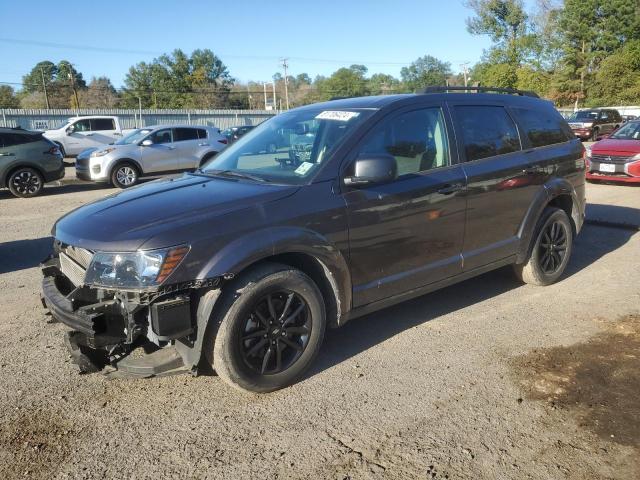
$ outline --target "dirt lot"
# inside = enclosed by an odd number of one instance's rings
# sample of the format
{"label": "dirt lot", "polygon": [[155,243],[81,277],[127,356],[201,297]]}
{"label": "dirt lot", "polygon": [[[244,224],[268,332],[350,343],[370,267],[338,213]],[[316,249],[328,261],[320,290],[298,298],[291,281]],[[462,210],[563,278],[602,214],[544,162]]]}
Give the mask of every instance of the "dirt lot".
{"label": "dirt lot", "polygon": [[[5,478],[149,478],[168,477],[245,478],[394,478],[625,479],[640,478],[640,271],[638,267],[640,236],[633,230],[587,225],[579,237],[565,280],[546,289],[518,284],[506,268],[358,320],[329,333],[317,363],[304,381],[286,390],[262,396],[240,394],[214,377],[173,377],[144,380],[107,380],[98,374],[79,376],[62,345],[63,325],[47,323],[38,299],[40,276],[37,265],[51,247],[50,228],[55,218],[112,190],[83,185],[48,188],[46,195],[30,200],[12,199],[5,190],[0,193],[0,335],[4,341],[0,353],[0,477]],[[640,218],[640,188],[589,185],[590,215],[607,220],[618,217],[630,222]]]}

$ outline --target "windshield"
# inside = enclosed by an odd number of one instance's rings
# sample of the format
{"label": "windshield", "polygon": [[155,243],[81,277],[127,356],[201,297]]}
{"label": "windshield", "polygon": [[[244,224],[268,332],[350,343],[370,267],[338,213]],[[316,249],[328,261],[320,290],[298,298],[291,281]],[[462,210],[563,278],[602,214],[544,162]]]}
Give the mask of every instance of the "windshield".
{"label": "windshield", "polygon": [[251,178],[285,184],[306,184],[318,170],[320,165],[329,158],[332,152],[355,126],[361,123],[372,114],[373,110],[339,110],[306,109],[288,112],[276,116],[247,133],[202,168],[202,173],[207,174]]}
{"label": "windshield", "polygon": [[624,125],[609,137],[614,139],[633,140],[640,140],[640,122],[631,122]]}
{"label": "windshield", "polygon": [[569,121],[576,120],[595,120],[598,118],[599,112],[597,111],[579,111],[574,113],[569,117]]}
{"label": "windshield", "polygon": [[117,145],[127,145],[139,142],[144,137],[152,131],[151,129],[136,129],[116,142],[114,143]]}

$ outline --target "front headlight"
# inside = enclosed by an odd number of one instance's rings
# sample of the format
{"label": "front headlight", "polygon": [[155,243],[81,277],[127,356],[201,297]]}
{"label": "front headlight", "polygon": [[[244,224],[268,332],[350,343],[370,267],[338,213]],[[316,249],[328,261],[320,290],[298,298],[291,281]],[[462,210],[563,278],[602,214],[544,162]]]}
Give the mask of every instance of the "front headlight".
{"label": "front headlight", "polygon": [[104,156],[116,149],[114,148],[116,147],[108,147],[100,150],[96,150],[89,155],[94,158]]}
{"label": "front headlight", "polygon": [[130,252],[126,253],[96,252],[86,273],[85,284],[109,288],[123,288],[138,289],[157,286],[163,283],[166,279],[177,267],[189,251],[189,246],[181,246],[164,249]]}

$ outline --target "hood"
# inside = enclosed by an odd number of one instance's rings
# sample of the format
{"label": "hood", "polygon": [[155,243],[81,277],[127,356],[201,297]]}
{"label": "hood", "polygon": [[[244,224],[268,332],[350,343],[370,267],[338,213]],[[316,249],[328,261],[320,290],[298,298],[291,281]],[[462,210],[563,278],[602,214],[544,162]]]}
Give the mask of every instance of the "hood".
{"label": "hood", "polygon": [[125,190],[79,208],[60,218],[55,224],[52,232],[55,237],[65,243],[93,250],[114,251],[134,251],[140,248],[150,239],[157,236],[166,238],[167,244],[154,247],[175,245],[186,240],[179,238],[171,239],[171,231],[185,231],[185,225],[197,229],[201,223],[211,229],[211,219],[276,200],[294,193],[300,187],[264,184],[232,179],[223,179],[187,174],[180,177],[162,179]]}
{"label": "hood", "polygon": [[621,153],[630,154],[635,154],[640,153],[640,140],[630,140],[614,139],[608,138],[610,139],[604,139],[592,145],[591,149],[592,153],[605,154]]}

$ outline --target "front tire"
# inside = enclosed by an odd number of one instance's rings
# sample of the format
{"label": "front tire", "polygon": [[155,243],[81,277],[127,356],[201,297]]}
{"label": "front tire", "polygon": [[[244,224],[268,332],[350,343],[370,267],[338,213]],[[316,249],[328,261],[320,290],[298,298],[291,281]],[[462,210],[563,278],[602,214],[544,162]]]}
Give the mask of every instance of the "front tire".
{"label": "front tire", "polygon": [[563,209],[547,207],[544,212],[538,225],[537,234],[528,260],[524,263],[515,265],[514,270],[516,274],[523,282],[540,286],[550,285],[556,282],[564,272],[571,256],[573,241],[573,229],[569,218]]}
{"label": "front tire", "polygon": [[244,274],[227,287],[227,292],[223,294],[220,307],[213,316],[209,335],[215,335],[212,352],[206,352],[208,359],[216,373],[226,382],[236,388],[247,391],[260,393],[273,391],[291,385],[301,377],[318,353],[324,336],[326,320],[325,309],[321,293],[315,283],[304,273],[285,265],[265,264]]}
{"label": "front tire", "polygon": [[29,167],[21,167],[11,173],[8,179],[7,185],[10,191],[15,197],[26,198],[34,197],[40,194],[42,190],[44,182],[42,175],[34,169]]}
{"label": "front tire", "polygon": [[122,189],[128,188],[138,183],[139,179],[139,173],[136,166],[129,162],[125,162],[117,165],[113,170],[111,174],[111,183],[115,186]]}

